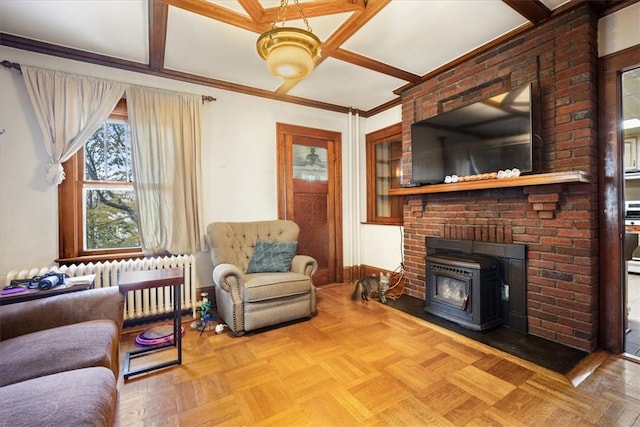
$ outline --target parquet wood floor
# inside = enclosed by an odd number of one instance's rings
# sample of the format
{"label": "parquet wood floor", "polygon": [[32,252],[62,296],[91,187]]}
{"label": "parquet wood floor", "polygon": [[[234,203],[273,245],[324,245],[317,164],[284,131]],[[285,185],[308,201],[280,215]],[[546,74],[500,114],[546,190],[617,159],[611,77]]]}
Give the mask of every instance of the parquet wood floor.
{"label": "parquet wood floor", "polygon": [[[640,365],[618,356],[605,354],[603,363],[575,388],[566,377],[375,302],[350,301],[352,286],[336,285],[318,290],[318,315],[310,320],[239,337],[232,337],[227,330],[220,335],[207,331],[200,337],[196,331],[188,330],[183,340],[183,365],[132,378],[125,383],[120,377],[116,426],[208,426],[217,425],[240,426],[250,425],[269,426],[424,426],[472,426],[481,425],[510,426],[640,426]],[[122,337],[122,353],[133,347],[134,333]]]}

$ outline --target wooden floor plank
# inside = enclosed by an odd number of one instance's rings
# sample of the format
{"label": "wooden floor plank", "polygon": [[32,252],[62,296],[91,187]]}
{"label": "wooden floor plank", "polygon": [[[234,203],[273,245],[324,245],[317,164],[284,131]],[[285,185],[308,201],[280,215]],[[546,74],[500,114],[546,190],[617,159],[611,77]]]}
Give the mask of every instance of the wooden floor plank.
{"label": "wooden floor plank", "polygon": [[[160,425],[165,426],[207,425],[308,426],[403,425],[590,426],[640,426],[640,365],[618,356],[600,353],[592,359],[599,363],[581,368],[571,379],[373,301],[351,301],[352,286],[336,285],[318,290],[318,315],[310,319],[235,337],[226,329],[221,335],[187,329],[183,342],[183,364],[119,382],[119,394],[116,417],[116,426]],[[124,333],[121,340],[121,354],[134,348],[135,333]]]}

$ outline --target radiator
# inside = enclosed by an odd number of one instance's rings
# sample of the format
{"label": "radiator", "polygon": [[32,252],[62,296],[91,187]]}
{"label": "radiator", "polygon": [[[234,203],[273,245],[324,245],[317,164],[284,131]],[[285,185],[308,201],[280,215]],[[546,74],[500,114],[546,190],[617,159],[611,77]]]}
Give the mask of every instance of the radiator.
{"label": "radiator", "polygon": [[[182,309],[191,309],[195,316],[197,299],[196,290],[196,276],[195,257],[191,255],[176,255],[171,256],[90,263],[84,263],[58,267],[57,265],[9,272],[6,277],[5,284],[14,279],[27,279],[53,270],[62,272],[72,277],[95,274],[94,288],[117,286],[120,272],[127,271],[139,271],[169,268],[182,268],[184,272],[184,283],[181,289]],[[135,320],[172,313],[173,309],[172,299],[173,295],[171,287],[156,288],[132,291],[127,293],[125,301],[125,313],[124,320]]]}

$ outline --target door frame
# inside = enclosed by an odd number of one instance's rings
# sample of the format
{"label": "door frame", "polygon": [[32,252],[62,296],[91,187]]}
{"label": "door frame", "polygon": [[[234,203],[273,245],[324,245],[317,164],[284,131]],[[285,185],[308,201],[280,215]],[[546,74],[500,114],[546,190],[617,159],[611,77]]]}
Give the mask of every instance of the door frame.
{"label": "door frame", "polygon": [[619,125],[622,119],[621,102],[621,73],[639,65],[637,60],[640,56],[640,46],[635,46],[599,59],[599,101],[600,189],[600,212],[599,237],[600,264],[599,321],[599,346],[615,354],[624,352],[624,297],[626,290],[624,286],[626,272],[623,247],[625,229],[624,224],[624,174],[622,129]]}
{"label": "door frame", "polygon": [[343,281],[343,253],[342,208],[342,152],[341,133],[333,131],[276,122],[277,160],[277,181],[278,219],[287,219],[287,208],[286,204],[289,190],[287,186],[286,138],[289,135],[309,137],[327,140],[329,148],[333,150],[332,156],[327,156],[334,159],[333,174],[330,178],[330,185],[329,194],[333,194],[333,215],[335,234],[333,244],[335,248],[335,256],[334,265],[336,280],[339,283]]}

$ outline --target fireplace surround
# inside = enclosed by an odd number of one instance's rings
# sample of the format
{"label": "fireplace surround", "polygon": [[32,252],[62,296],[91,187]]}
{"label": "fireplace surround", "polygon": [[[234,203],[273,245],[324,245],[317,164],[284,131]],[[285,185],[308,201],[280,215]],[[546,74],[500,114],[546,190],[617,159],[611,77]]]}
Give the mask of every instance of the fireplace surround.
{"label": "fireplace surround", "polygon": [[511,244],[489,243],[470,240],[448,239],[425,237],[426,250],[425,265],[426,304],[425,311],[452,321],[473,330],[486,330],[502,324],[519,332],[527,333],[526,272],[525,262],[526,246],[521,244]]}
{"label": "fireplace surround", "polygon": [[412,182],[410,124],[530,82],[534,83],[535,122],[539,124],[533,171],[542,175],[580,171],[592,179],[557,182],[541,181],[539,175],[517,177],[518,187],[507,187],[498,182],[482,181],[440,185],[441,192],[404,194],[403,229],[405,293],[425,301],[425,237],[468,239],[483,242],[526,245],[526,293],[511,282],[509,300],[501,300],[505,324],[517,324],[529,334],[571,347],[590,352],[597,348],[600,338],[608,341],[613,329],[603,328],[601,304],[614,301],[599,278],[611,245],[603,247],[598,223],[603,207],[599,204],[602,179],[609,183],[611,176],[602,174],[602,144],[605,138],[598,138],[598,85],[597,14],[591,4],[583,3],[489,49],[424,78],[416,85],[402,90],[402,185]]}

